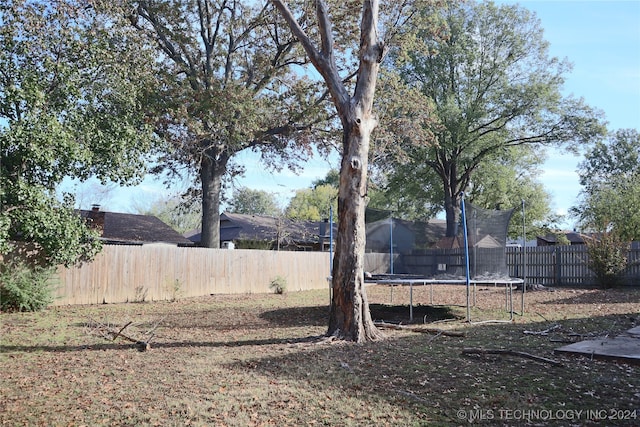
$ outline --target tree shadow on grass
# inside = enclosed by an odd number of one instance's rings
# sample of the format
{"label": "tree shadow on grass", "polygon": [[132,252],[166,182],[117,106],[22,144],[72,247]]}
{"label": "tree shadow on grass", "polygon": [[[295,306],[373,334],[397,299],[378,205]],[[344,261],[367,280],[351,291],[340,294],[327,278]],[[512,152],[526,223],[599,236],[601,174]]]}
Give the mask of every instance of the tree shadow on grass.
{"label": "tree shadow on grass", "polygon": [[[369,304],[372,319],[375,321],[382,321],[390,323],[407,324],[415,324],[430,323],[438,321],[457,319],[459,318],[452,312],[451,308],[446,306],[416,305],[413,308],[413,320],[410,319],[410,307],[406,305],[376,304]],[[329,311],[329,307],[325,306],[317,306],[315,307],[291,307],[273,310],[262,313],[260,317],[279,327],[323,326],[328,324]]]}
{"label": "tree shadow on grass", "polygon": [[267,321],[276,327],[291,327],[314,326],[323,326],[328,324],[329,312],[329,307],[325,305],[320,306],[306,307],[289,307],[266,311],[260,314],[260,318]]}
{"label": "tree shadow on grass", "polygon": [[400,324],[419,324],[450,320],[459,319],[448,306],[417,305],[413,306],[413,319],[410,318],[410,307],[406,305],[370,304],[370,311],[373,320]]}
{"label": "tree shadow on grass", "polygon": [[[327,325],[329,313],[327,306],[315,306],[313,307],[292,307],[266,311],[258,316],[262,319],[268,321],[267,329],[307,327],[319,327]],[[414,320],[410,323],[409,314],[409,306],[403,305],[369,304],[373,320],[400,324],[421,323],[427,323],[439,320],[455,319],[449,308],[421,305],[413,306]],[[310,343],[321,339],[323,335],[310,335],[312,336],[237,340],[213,340],[209,341],[195,340],[189,340],[168,342],[159,340],[151,343],[151,349],[181,348],[196,347],[214,348],[297,344]],[[124,350],[135,348],[135,344],[121,341],[115,342],[92,343],[76,345],[0,345],[0,353],[32,352],[70,352]],[[224,332],[236,328],[261,330],[265,328],[265,324],[258,324],[254,322],[249,322],[236,325],[217,325],[216,329]],[[191,319],[189,325],[198,329],[208,329],[212,326],[205,322],[200,322],[194,327]],[[171,319],[165,319],[169,324],[165,326],[171,329],[186,327],[172,324]],[[86,323],[79,322],[71,325],[77,327],[87,327]],[[141,323],[140,327],[147,325]]]}
{"label": "tree shadow on grass", "polygon": [[[279,355],[271,354],[227,364],[228,369],[243,372],[250,369],[276,381],[281,381],[286,378],[296,383],[307,384],[320,396],[315,410],[324,410],[325,396],[348,395],[357,396],[362,407],[393,406],[416,413],[427,413],[442,425],[456,424],[456,411],[470,403],[486,405],[489,409],[488,396],[496,407],[556,410],[563,410],[566,401],[573,408],[594,408],[604,400],[610,399],[626,409],[635,398],[628,390],[630,383],[639,384],[636,376],[630,373],[624,382],[617,379],[621,370],[616,364],[598,363],[588,358],[554,354],[554,349],[560,346],[551,339],[566,336],[577,329],[587,333],[617,327],[626,321],[626,315],[591,317],[561,321],[562,328],[548,335],[525,335],[522,330],[544,331],[557,322],[533,322],[526,325],[513,323],[503,324],[465,325],[469,332],[465,337],[429,336],[418,334],[389,335],[387,339],[380,342],[352,345],[314,344],[300,347],[301,351]],[[524,352],[562,362],[560,367],[511,355],[465,355],[462,350],[468,347],[506,349]],[[562,384],[573,384],[567,390]],[[374,424],[371,419],[361,424]],[[510,390],[519,390],[514,395]],[[583,391],[590,390],[593,396]]]}

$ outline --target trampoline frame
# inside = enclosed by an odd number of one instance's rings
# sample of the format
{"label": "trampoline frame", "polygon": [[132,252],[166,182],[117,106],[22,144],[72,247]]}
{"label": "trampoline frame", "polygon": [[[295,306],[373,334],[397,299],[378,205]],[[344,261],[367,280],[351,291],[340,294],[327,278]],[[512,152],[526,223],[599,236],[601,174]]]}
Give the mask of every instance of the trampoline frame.
{"label": "trampoline frame", "polygon": [[[420,285],[425,286],[430,284],[430,304],[433,305],[433,285],[466,285],[467,295],[467,322],[472,323],[505,323],[512,322],[514,318],[513,297],[513,285],[524,284],[524,279],[512,278],[508,280],[501,280],[479,279],[478,280],[454,279],[416,278],[410,279],[389,279],[379,280],[374,283],[387,285],[391,286],[393,291],[393,286],[404,285],[409,285],[410,289],[409,318],[413,322],[413,285]],[[471,303],[470,299],[471,291],[471,286],[473,286],[473,306],[475,306],[476,298],[477,285],[492,285],[496,286],[501,285],[505,285],[505,309],[510,315],[509,320],[496,319],[477,321],[472,320],[470,311]]]}

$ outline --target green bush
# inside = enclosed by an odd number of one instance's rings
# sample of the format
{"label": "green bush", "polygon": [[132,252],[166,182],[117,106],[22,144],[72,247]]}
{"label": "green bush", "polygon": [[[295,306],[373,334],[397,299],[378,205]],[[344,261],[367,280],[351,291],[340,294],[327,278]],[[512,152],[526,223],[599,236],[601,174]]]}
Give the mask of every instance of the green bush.
{"label": "green bush", "polygon": [[281,276],[277,276],[273,279],[272,279],[269,286],[272,291],[277,294],[284,294],[286,291],[287,282],[285,278]]}
{"label": "green bush", "polygon": [[53,267],[31,266],[23,262],[11,261],[6,263],[0,264],[0,310],[5,311],[37,311],[45,308],[53,302],[55,287],[50,280],[55,270]]}
{"label": "green bush", "polygon": [[623,273],[628,267],[628,253],[630,244],[622,239],[615,232],[602,232],[597,239],[586,241],[587,251],[589,257],[588,266],[595,275],[598,285],[604,288],[612,288],[623,284]]}

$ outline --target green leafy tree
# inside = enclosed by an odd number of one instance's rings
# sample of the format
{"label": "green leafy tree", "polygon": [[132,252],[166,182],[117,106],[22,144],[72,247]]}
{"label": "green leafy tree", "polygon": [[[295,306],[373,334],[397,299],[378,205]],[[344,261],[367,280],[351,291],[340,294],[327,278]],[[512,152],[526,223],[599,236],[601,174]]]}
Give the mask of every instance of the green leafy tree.
{"label": "green leafy tree", "polygon": [[148,206],[137,207],[137,211],[141,214],[155,216],[167,224],[180,233],[184,233],[198,228],[201,222],[201,214],[197,207],[188,203],[180,196],[172,196],[170,197],[160,198],[154,201]]}
{"label": "green leafy tree", "polygon": [[266,191],[258,190],[254,190],[244,187],[242,187],[235,190],[233,195],[228,203],[230,212],[235,213],[257,215],[263,215],[277,217],[281,216],[282,212],[277,203],[274,194]]}
{"label": "green leafy tree", "polygon": [[579,166],[580,181],[583,188],[581,195],[581,204],[573,208],[572,212],[578,217],[583,228],[598,232],[612,232],[625,241],[640,240],[640,134],[637,130],[627,129],[614,132],[606,140],[596,143],[594,147],[586,153],[585,159]]}
{"label": "green leafy tree", "polygon": [[0,311],[37,311],[45,308],[53,302],[54,288],[54,284],[51,279],[53,272],[53,268],[49,266],[34,265],[26,261],[13,258],[0,264]]}
{"label": "green leafy tree", "polygon": [[330,206],[337,213],[337,204],[338,188],[328,184],[316,185],[312,188],[297,190],[295,195],[290,201],[286,209],[285,214],[288,218],[296,220],[302,220],[319,221],[329,217]]}
{"label": "green leafy tree", "polygon": [[[545,234],[560,218],[552,213],[549,203],[550,196],[541,183],[536,180],[542,159],[537,152],[530,147],[519,146],[506,148],[498,157],[494,156],[490,159],[486,159],[478,168],[466,192],[467,200],[477,206],[486,209],[515,209],[521,211],[522,201],[525,201],[525,218],[527,237],[532,238],[540,234]],[[407,165],[397,165],[397,172],[382,176],[383,182],[375,181],[376,188],[369,190],[370,200],[369,207],[394,212],[395,216],[411,220],[424,220],[435,217],[442,209],[437,200],[443,200],[442,181],[432,169],[413,169]],[[509,235],[514,238],[522,236],[522,215],[514,215],[509,227]]]}
{"label": "green leafy tree", "polygon": [[202,202],[202,246],[219,247],[219,212],[223,188],[230,178],[245,171],[242,166],[234,163],[233,156],[243,150],[258,150],[266,164],[276,169],[286,166],[293,167],[310,154],[314,131],[327,116],[325,95],[319,92],[319,86],[306,77],[305,68],[307,59],[299,44],[270,4],[249,1],[186,0],[123,0],[121,9],[113,8],[114,12],[127,14],[129,24],[145,38],[144,46],[156,47],[157,78],[162,88],[149,108],[155,115],[155,132],[167,143],[167,150],[155,170],[193,177],[192,195]]}
{"label": "green leafy tree", "polygon": [[[540,23],[531,12],[517,5],[496,5],[490,2],[473,2],[445,3],[440,11],[441,30],[436,38],[419,31],[415,37],[422,39],[425,47],[405,55],[393,55],[392,69],[400,72],[406,85],[418,89],[427,101],[422,103],[432,109],[433,121],[423,121],[428,130],[422,138],[390,123],[397,136],[395,161],[385,166],[411,187],[426,183],[424,196],[432,195],[424,208],[445,211],[447,223],[447,235],[453,235],[459,220],[460,192],[467,191],[483,163],[499,157],[509,146],[550,146],[579,147],[592,142],[604,131],[598,115],[581,100],[560,95],[565,75],[570,69],[568,62],[550,56]],[[431,191],[437,181],[439,188],[437,192]]]}
{"label": "green leafy tree", "polygon": [[[99,242],[73,210],[73,200],[68,194],[58,201],[54,190],[64,177],[87,178],[91,176],[120,183],[134,182],[144,171],[144,156],[152,147],[151,131],[144,125],[145,112],[142,106],[152,85],[146,78],[142,64],[146,62],[145,50],[130,51],[131,34],[112,30],[101,15],[84,3],[71,0],[52,2],[33,0],[8,0],[0,5],[0,244],[3,254],[15,249],[15,241],[30,242],[38,252],[38,262],[50,265],[69,265],[93,257],[99,249]],[[119,60],[128,55],[129,62],[124,64]]]}
{"label": "green leafy tree", "polygon": [[340,179],[340,174],[339,170],[335,169],[331,169],[324,178],[316,180],[312,184],[312,189],[322,185],[328,185],[333,187],[337,189],[339,187]]}

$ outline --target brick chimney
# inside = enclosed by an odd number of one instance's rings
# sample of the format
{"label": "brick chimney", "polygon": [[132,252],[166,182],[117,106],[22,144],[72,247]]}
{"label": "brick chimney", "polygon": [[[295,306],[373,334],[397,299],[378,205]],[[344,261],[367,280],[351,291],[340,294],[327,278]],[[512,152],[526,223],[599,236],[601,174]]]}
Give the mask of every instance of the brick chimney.
{"label": "brick chimney", "polygon": [[102,235],[104,229],[105,217],[105,213],[100,210],[101,205],[97,204],[93,204],[91,210],[87,215],[88,223],[89,227],[93,229],[98,230],[101,235]]}

